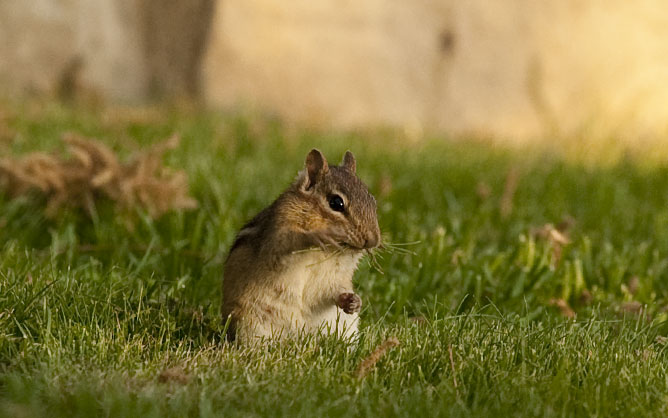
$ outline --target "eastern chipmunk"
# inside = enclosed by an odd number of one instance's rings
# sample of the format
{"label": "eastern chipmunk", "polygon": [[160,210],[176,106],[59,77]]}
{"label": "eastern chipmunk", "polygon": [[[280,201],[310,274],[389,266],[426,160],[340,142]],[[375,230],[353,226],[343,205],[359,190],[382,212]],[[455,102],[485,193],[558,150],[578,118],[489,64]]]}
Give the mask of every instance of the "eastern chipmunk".
{"label": "eastern chipmunk", "polygon": [[364,183],[356,176],[356,162],[352,153],[347,151],[340,166],[329,166],[322,152],[313,148],[306,157],[305,166],[291,186],[240,230],[229,252],[224,269],[222,314],[224,322],[229,319],[228,338],[247,344],[261,337],[278,338],[303,332],[325,331],[348,338],[356,336],[361,299],[353,291],[352,277],[364,252],[379,246],[381,238],[376,211],[376,202]]}

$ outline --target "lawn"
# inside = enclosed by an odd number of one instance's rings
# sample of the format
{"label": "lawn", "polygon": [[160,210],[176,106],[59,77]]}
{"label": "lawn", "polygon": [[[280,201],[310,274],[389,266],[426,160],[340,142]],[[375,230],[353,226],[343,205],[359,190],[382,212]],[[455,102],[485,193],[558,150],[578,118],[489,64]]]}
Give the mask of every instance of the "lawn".
{"label": "lawn", "polygon": [[[54,215],[45,213],[45,199],[36,193],[13,199],[0,189],[0,417],[159,416],[606,416],[666,416],[668,409],[668,166],[650,150],[627,152],[600,143],[589,148],[577,142],[516,148],[485,141],[457,141],[435,135],[417,142],[395,130],[333,132],[296,127],[253,114],[223,114],[187,108],[129,109],[113,108],[75,109],[51,103],[0,103],[0,157],[15,158],[31,151],[62,151],[61,134],[71,132],[100,139],[124,159],[176,132],[181,144],[162,159],[167,166],[185,171],[197,209],[173,211],[154,219],[142,207],[120,210],[111,201],[96,200],[94,212],[63,208]],[[319,147],[331,161],[338,162],[347,148],[356,154],[359,174],[377,198],[379,223],[388,248],[378,252],[375,263],[363,262],[356,276],[356,287],[364,302],[360,343],[350,347],[332,338],[310,338],[262,348],[243,349],[224,342],[220,317],[222,264],[237,229],[289,185],[311,147]],[[376,347],[392,336],[400,341],[360,377],[357,369]]]}

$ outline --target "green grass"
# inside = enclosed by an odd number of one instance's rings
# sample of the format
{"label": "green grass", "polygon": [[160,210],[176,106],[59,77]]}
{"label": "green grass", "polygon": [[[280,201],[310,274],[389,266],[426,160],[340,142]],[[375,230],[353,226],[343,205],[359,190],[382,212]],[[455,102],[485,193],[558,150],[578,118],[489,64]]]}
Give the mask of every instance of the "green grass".
{"label": "green grass", "polygon": [[[182,136],[181,147],[165,156],[166,164],[186,170],[200,208],[152,220],[143,213],[117,214],[109,203],[100,202],[95,220],[75,211],[65,211],[53,220],[46,217],[39,199],[0,200],[0,417],[153,416],[665,416],[668,411],[668,324],[668,165],[634,156],[598,164],[566,150],[500,148],[484,142],[455,142],[439,137],[414,145],[392,131],[332,133],[296,129],[265,118],[166,109],[157,115],[120,117],[107,110],[68,109],[52,104],[4,105],[11,137],[0,144],[2,155],[58,149],[62,132],[73,131],[102,139],[123,156],[176,132]],[[219,316],[222,261],[237,229],[289,184],[311,147],[320,147],[331,160],[338,162],[346,148],[356,152],[359,173],[378,198],[380,226],[387,242],[406,243],[414,255],[386,251],[379,260],[382,273],[363,262],[355,284],[364,301],[360,344],[349,348],[332,338],[308,339],[260,349],[242,349],[223,343]],[[575,220],[559,261],[554,258],[553,244],[532,234],[532,228],[558,223],[567,216]],[[402,345],[388,353],[363,380],[354,375],[359,363],[388,336],[397,336]],[[511,214],[501,216],[500,203],[509,170],[519,173]],[[564,299],[578,315],[566,319],[551,302]],[[183,379],[159,379],[166,369],[180,370]],[[479,193],[483,183],[490,193]]]}

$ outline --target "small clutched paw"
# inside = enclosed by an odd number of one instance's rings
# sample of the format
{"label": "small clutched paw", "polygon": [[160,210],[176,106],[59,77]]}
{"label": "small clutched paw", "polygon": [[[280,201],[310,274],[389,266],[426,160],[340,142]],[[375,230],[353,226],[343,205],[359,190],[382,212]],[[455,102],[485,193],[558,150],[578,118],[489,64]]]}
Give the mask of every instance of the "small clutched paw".
{"label": "small clutched paw", "polygon": [[353,293],[343,293],[338,296],[336,301],[336,305],[343,310],[346,314],[350,314],[355,313],[360,311],[362,304],[361,298],[357,295]]}

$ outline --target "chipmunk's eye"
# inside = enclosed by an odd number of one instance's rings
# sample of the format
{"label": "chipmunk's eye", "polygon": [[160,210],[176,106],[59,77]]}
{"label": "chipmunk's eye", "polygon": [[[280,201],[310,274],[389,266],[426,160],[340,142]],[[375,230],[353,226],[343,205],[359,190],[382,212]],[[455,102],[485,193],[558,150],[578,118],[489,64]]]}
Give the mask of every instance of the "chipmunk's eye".
{"label": "chipmunk's eye", "polygon": [[331,195],[329,198],[329,205],[332,210],[339,212],[343,212],[344,210],[344,202],[342,198],[338,195]]}

